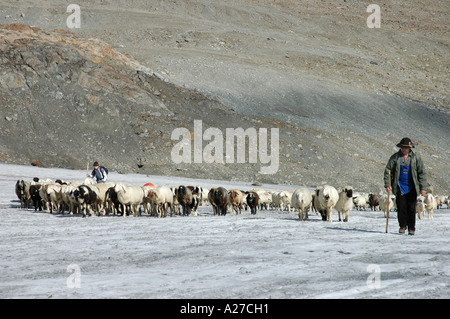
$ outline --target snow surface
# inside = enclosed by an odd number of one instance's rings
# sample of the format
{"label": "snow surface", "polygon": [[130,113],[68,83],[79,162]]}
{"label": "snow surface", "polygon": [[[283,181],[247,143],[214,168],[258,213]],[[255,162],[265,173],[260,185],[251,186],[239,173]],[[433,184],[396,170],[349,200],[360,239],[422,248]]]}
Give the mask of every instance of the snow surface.
{"label": "snow surface", "polygon": [[[0,164],[0,298],[244,298],[450,298],[450,209],[435,210],[434,220],[417,220],[416,236],[400,235],[395,211],[390,213],[389,234],[385,234],[385,219],[382,212],[352,211],[348,222],[323,222],[316,214],[310,214],[310,220],[302,223],[296,214],[272,211],[259,211],[255,216],[246,211],[239,215],[213,216],[211,206],[199,207],[199,216],[157,218],[144,215],[140,217],[95,216],[84,218],[77,216],[51,214],[21,208],[14,191],[15,182],[19,179],[31,180],[34,176],[71,181],[84,179],[85,171]],[[133,174],[126,175],[110,172],[110,180],[140,185],[150,182],[170,186],[188,184],[208,187],[219,186],[252,189],[250,183],[141,175]],[[266,189],[296,189],[288,185],[262,185]]]}

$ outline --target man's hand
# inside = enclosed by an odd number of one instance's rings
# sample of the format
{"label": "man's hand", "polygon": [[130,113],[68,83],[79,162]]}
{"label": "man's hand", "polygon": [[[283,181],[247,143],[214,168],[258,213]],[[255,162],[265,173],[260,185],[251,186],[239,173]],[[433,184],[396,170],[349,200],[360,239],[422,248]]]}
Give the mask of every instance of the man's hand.
{"label": "man's hand", "polygon": [[421,190],[420,193],[423,197],[427,192],[426,190]]}
{"label": "man's hand", "polygon": [[386,186],[386,190],[389,194],[391,192],[392,188],[393,187],[389,186],[387,188]]}

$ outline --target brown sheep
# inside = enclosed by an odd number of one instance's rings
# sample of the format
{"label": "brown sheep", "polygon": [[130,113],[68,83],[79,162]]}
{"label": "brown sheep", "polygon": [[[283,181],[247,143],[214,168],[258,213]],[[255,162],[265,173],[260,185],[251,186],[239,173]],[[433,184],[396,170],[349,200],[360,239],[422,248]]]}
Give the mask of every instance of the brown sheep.
{"label": "brown sheep", "polygon": [[369,195],[369,205],[372,211],[375,211],[377,206],[379,206],[379,198],[377,194],[372,194],[374,193],[370,194]]}
{"label": "brown sheep", "polygon": [[239,214],[241,214],[242,208],[242,206],[244,202],[244,198],[243,194],[240,190],[234,189],[233,189],[229,191],[229,203],[232,207],[232,208],[236,213],[237,214],[238,213],[237,210],[239,207]]}
{"label": "brown sheep", "polygon": [[194,200],[193,201],[193,196],[192,192],[188,187],[181,185],[175,191],[177,198],[178,201],[182,208],[183,213],[184,217],[190,215]]}
{"label": "brown sheep", "polygon": [[214,197],[214,202],[217,207],[219,215],[221,215],[225,216],[227,212],[227,207],[229,204],[229,199],[228,192],[225,188],[221,187],[219,187],[214,190],[213,199]]}
{"label": "brown sheep", "polygon": [[210,189],[208,193],[208,200],[212,206],[213,208],[214,215],[219,215],[218,207],[217,206],[214,201],[214,193],[216,189],[215,187],[214,187]]}

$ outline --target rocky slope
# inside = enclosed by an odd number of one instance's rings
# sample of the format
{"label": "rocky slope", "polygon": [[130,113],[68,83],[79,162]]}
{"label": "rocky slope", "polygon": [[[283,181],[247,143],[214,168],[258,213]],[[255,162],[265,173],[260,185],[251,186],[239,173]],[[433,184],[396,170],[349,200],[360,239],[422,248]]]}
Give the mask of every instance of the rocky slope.
{"label": "rocky slope", "polygon": [[[432,183],[438,191],[448,192],[450,179],[448,173],[450,123],[446,85],[448,81],[448,27],[445,23],[446,2],[431,5],[413,15],[421,2],[411,1],[408,7],[396,1],[383,5],[382,29],[367,29],[365,2],[277,2],[226,1],[218,3],[205,1],[166,2],[120,1],[81,3],[83,27],[67,32],[65,4],[58,0],[39,3],[0,3],[0,22],[7,23],[0,28],[0,161],[25,164],[38,159],[48,166],[84,168],[87,161],[99,160],[113,170],[198,177],[284,183],[313,186],[327,182],[336,186],[352,185],[361,190],[380,191],[381,175],[387,158],[396,150],[395,145],[403,136],[410,136],[418,145],[417,150],[423,155]],[[203,120],[203,131],[210,127],[218,128],[225,134],[226,128],[280,128],[280,169],[273,175],[259,175],[260,164],[174,164],[170,154],[175,142],[170,140],[174,128],[184,127],[193,132],[194,120]],[[38,26],[13,25],[12,21]]]}
{"label": "rocky slope", "polygon": [[[149,70],[128,56],[121,54],[105,43],[96,39],[80,39],[75,34],[62,30],[49,32],[23,25],[12,24],[0,26],[2,36],[0,41],[2,72],[0,80],[2,103],[2,119],[5,124],[2,128],[2,156],[4,160],[24,163],[36,158],[48,165],[58,165],[71,167],[83,165],[87,159],[98,159],[112,168],[127,170],[143,165],[147,161],[145,151],[157,154],[171,148],[170,133],[182,121],[177,115],[177,105],[182,114],[194,114],[201,110],[188,111],[206,105],[214,109],[216,104],[224,110],[228,109],[193,91],[180,88],[165,82]],[[152,160],[152,164],[166,164],[167,159],[161,160]],[[177,104],[168,109],[165,103],[173,104],[174,99]]]}

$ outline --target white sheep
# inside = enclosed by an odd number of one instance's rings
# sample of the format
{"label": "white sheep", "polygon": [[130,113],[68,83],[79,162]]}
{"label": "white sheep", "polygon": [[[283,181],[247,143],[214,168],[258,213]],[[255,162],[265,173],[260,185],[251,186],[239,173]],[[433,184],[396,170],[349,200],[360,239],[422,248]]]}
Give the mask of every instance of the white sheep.
{"label": "white sheep", "polygon": [[419,219],[424,219],[425,209],[425,202],[424,204],[425,197],[421,195],[417,197],[416,208],[416,212],[418,216]]}
{"label": "white sheep", "polygon": [[365,210],[367,206],[368,200],[367,200],[365,195],[361,194],[357,194],[357,195],[353,197],[353,202],[355,206],[358,210]]}
{"label": "white sheep", "polygon": [[208,197],[209,189],[207,188],[201,187],[201,202],[202,206],[204,206],[208,205],[209,201],[208,202]]}
{"label": "white sheep", "polygon": [[156,211],[160,217],[167,217],[167,210],[169,206],[171,210],[171,217],[173,213],[173,194],[170,188],[163,186],[159,186],[148,190],[147,195],[149,202],[152,206],[152,210]]}
{"label": "white sheep", "polygon": [[323,220],[329,220],[327,221],[332,222],[332,216],[333,210],[337,203],[339,199],[339,195],[336,189],[332,186],[328,185],[324,185],[319,191],[318,195],[318,199],[321,207],[325,210],[326,214],[325,216],[321,215]]}
{"label": "white sheep", "polygon": [[354,207],[360,210],[362,210],[368,207],[369,199],[369,194],[367,193],[362,193],[354,191],[353,194],[353,201]]}
{"label": "white sheep", "polygon": [[[114,189],[117,194],[118,199],[121,204],[125,207],[129,206],[134,217],[138,215],[140,206],[143,202],[144,196],[144,191],[141,186],[129,185],[125,185],[122,183],[117,183],[114,188]],[[126,217],[126,215],[124,212],[123,216]]]}
{"label": "white sheep", "polygon": [[74,183],[69,183],[71,184],[63,185],[61,187],[61,194],[63,205],[68,208],[70,216],[71,215],[73,215],[74,211],[78,209],[78,203],[72,195],[72,193],[81,183],[80,184]]}
{"label": "white sheep", "polygon": [[353,201],[353,188],[349,186],[342,188],[339,189],[339,198],[335,208],[338,212],[339,221],[341,221],[341,212],[342,214],[342,218],[344,222],[347,222],[349,217],[350,212],[353,207],[354,202]]}
{"label": "white sheep", "polygon": [[436,207],[437,209],[441,209],[443,204],[444,204],[446,199],[445,196],[435,195],[436,201]]}
{"label": "white sheep", "polygon": [[312,202],[312,195],[310,191],[306,188],[298,188],[300,189],[296,189],[292,195],[291,200],[291,204],[294,209],[298,209],[299,213],[299,217],[301,221],[307,220],[308,218],[308,211],[310,210]]}
{"label": "white sheep", "polygon": [[43,186],[43,190],[46,194],[47,201],[48,201],[50,212],[51,214],[56,209],[59,213],[63,213],[63,203],[61,190],[62,186],[60,184],[56,183],[48,183]]}
{"label": "white sheep", "polygon": [[287,209],[290,214],[291,210],[292,204],[291,206],[293,192],[291,191],[282,191],[280,195],[283,207]]}
{"label": "white sheep", "polygon": [[39,180],[38,184],[42,185],[41,186],[39,190],[39,195],[42,201],[43,207],[43,208],[47,210],[52,211],[51,203],[47,192],[47,185],[50,185],[55,183],[50,179],[46,179],[48,180]]}
{"label": "white sheep", "polygon": [[443,203],[447,205],[447,209],[448,208],[450,207],[450,196],[448,196],[444,199]]}
{"label": "white sheep", "polygon": [[379,196],[379,203],[380,211],[381,209],[384,213],[385,218],[386,217],[386,213],[389,209],[389,211],[394,208],[394,200],[393,195],[390,195],[389,202],[388,204],[388,195],[386,194],[384,194]]}
{"label": "white sheep", "polygon": [[106,193],[109,188],[114,186],[115,184],[116,183],[109,182],[107,183],[97,183],[94,185],[98,190],[98,196],[99,200],[98,211],[101,214],[103,210],[103,216],[107,214],[107,210],[104,208],[108,206],[106,198]]}
{"label": "white sheep", "polygon": [[272,201],[272,196],[268,191],[260,190],[253,190],[258,194],[260,201],[259,199],[260,211],[264,205],[266,210],[271,205]]}
{"label": "white sheep", "polygon": [[280,196],[282,192],[280,191],[276,191],[271,193],[267,192],[271,195],[271,206],[275,209],[279,211],[280,210],[282,210],[283,202],[282,204],[281,196]]}
{"label": "white sheep", "polygon": [[428,214],[428,219],[431,220],[433,219],[433,212],[435,208],[436,210],[436,202],[435,198],[432,193],[428,193],[424,195],[424,200],[425,208]]}
{"label": "white sheep", "polygon": [[291,204],[292,192],[286,191],[269,191],[267,192],[271,195],[272,201],[271,200],[272,205],[271,206],[278,211],[283,211],[286,207],[289,212],[290,212]]}

